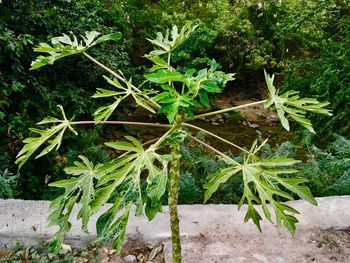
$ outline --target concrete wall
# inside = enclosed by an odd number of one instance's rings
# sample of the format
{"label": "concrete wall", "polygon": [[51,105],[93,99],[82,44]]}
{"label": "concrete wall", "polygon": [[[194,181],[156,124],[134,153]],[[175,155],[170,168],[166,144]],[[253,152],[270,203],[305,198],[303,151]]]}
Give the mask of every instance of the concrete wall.
{"label": "concrete wall", "polygon": [[[5,200],[0,199],[0,247],[5,248],[11,247],[18,241],[25,245],[35,245],[50,238],[55,231],[55,227],[48,227],[46,220],[48,213],[49,202],[43,201]],[[180,205],[179,210],[181,225],[181,233],[183,238],[190,238],[212,233],[218,236],[230,234],[245,235],[261,235],[251,221],[247,223],[243,223],[243,219],[247,208],[243,207],[238,213],[236,205]],[[347,228],[350,224],[350,196],[344,196],[340,197],[335,197],[317,198],[319,206],[313,206],[303,201],[293,201],[288,203],[301,213],[297,216],[299,220],[297,235],[298,231],[302,231],[309,228]],[[156,216],[154,220],[150,222],[144,217],[137,217],[131,216],[126,234],[127,238],[136,239],[141,239],[149,245],[153,245],[169,237],[170,233],[168,222],[168,214],[167,207],[164,207],[164,212]],[[73,217],[71,221],[73,225],[72,231],[66,235],[65,243],[75,246],[84,246],[96,237],[94,224],[99,215],[94,215],[90,221],[91,234],[86,234],[80,230],[81,223],[76,220],[76,209]],[[263,233],[262,238],[266,235],[288,235],[285,230],[277,229],[276,227],[265,220],[262,224]]]}

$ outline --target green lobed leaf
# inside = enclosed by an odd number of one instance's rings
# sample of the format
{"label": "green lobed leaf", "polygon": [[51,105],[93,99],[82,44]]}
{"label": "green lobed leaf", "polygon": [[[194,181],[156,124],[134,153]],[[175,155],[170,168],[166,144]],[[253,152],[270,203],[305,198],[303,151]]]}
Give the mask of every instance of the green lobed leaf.
{"label": "green lobed leaf", "polygon": [[46,56],[41,55],[37,57],[35,61],[32,62],[30,70],[34,70],[46,65],[52,65],[56,61],[64,57],[68,56],[82,53],[93,46],[106,41],[112,40],[116,41],[121,38],[121,33],[119,32],[102,36],[95,40],[95,38],[101,33],[94,31],[88,31],[90,32],[85,32],[85,34],[82,38],[85,44],[82,43],[82,41],[78,41],[76,36],[72,34],[72,38],[64,33],[62,36],[51,38],[51,45],[45,43],[41,43],[36,47],[34,48],[34,52],[46,53],[50,54]]}
{"label": "green lobed leaf", "polygon": [[59,120],[55,118],[50,117],[45,119],[38,123],[38,125],[48,124],[55,123],[59,123],[52,127],[45,130],[37,129],[30,129],[31,131],[40,135],[39,137],[29,137],[23,140],[24,145],[25,144],[18,154],[17,154],[15,163],[18,164],[19,170],[23,166],[26,161],[45,143],[50,144],[40,152],[35,158],[39,158],[44,155],[45,155],[53,150],[58,150],[60,146],[65,132],[68,127],[73,133],[77,135],[77,132],[71,127],[70,123],[67,119],[63,110],[62,106],[58,105],[62,112],[63,120]]}
{"label": "green lobed leaf", "polygon": [[83,160],[83,163],[79,162],[76,162],[74,167],[69,167],[65,169],[65,173],[80,177],[73,177],[73,178],[51,183],[50,186],[64,188],[65,190],[65,196],[70,196],[74,194],[80,196],[80,200],[81,208],[78,213],[77,219],[82,219],[82,227],[85,232],[88,232],[88,228],[87,225],[91,214],[91,210],[90,203],[94,197],[94,180],[98,173],[98,168],[94,167],[92,163],[83,156],[79,156],[80,159]]}
{"label": "green lobed leaf", "polygon": [[112,114],[124,98],[125,97],[115,97],[115,101],[111,104],[106,106],[103,106],[97,109],[94,113],[94,120],[97,121],[106,121]]}
{"label": "green lobed leaf", "polygon": [[166,188],[168,180],[168,176],[167,169],[162,170],[151,177],[148,183],[146,188],[147,194],[151,201],[151,206],[157,206],[160,202],[161,197],[163,196],[166,190]]}
{"label": "green lobed leaf", "polygon": [[164,84],[170,82],[178,82],[187,83],[188,80],[187,79],[184,75],[177,71],[165,70],[159,70],[159,71],[145,75],[145,77],[148,81],[159,84]]}
{"label": "green lobed leaf", "polygon": [[208,182],[204,186],[205,191],[204,198],[204,203],[206,203],[210,198],[214,192],[216,192],[220,185],[226,182],[227,180],[240,171],[240,167],[235,168],[233,167],[229,167],[231,168],[227,168],[223,169],[218,173],[210,175],[207,178]]}
{"label": "green lobed leaf", "polygon": [[270,95],[269,99],[264,104],[266,108],[270,107],[272,104],[276,108],[278,116],[280,120],[282,125],[285,129],[289,131],[290,127],[288,119],[288,116],[297,122],[302,126],[310,131],[310,132],[315,133],[310,120],[305,117],[307,111],[326,115],[331,116],[331,110],[324,108],[330,104],[327,102],[320,102],[316,99],[312,98],[299,98],[299,92],[291,90],[281,95],[280,96],[273,83],[274,79],[274,75],[270,76],[264,71],[265,78],[268,88]]}
{"label": "green lobed leaf", "polygon": [[182,27],[180,31],[178,30],[177,26],[173,26],[171,32],[167,29],[164,36],[161,32],[157,32],[156,37],[155,39],[146,39],[149,41],[158,48],[160,48],[161,49],[156,49],[149,54],[151,56],[159,56],[161,55],[170,53],[182,44],[191,34],[197,27],[196,24],[194,27],[191,22],[187,23]]}
{"label": "green lobed leaf", "polygon": [[303,185],[307,180],[299,177],[289,178],[283,177],[283,174],[292,174],[298,170],[285,168],[299,163],[299,161],[283,157],[272,157],[265,159],[260,159],[257,155],[262,146],[266,141],[259,145],[255,141],[248,153],[244,154],[243,163],[238,163],[233,160],[228,161],[228,167],[224,168],[218,173],[207,176],[208,182],[204,187],[206,189],[205,196],[205,201],[207,201],[213,193],[217,190],[219,186],[227,181],[232,176],[238,174],[242,174],[243,178],[243,195],[239,204],[239,209],[246,201],[248,205],[248,209],[245,217],[245,221],[252,220],[261,232],[260,222],[262,218],[258,211],[254,208],[254,204],[261,204],[262,209],[265,216],[269,221],[273,222],[271,210],[275,212],[276,222],[279,226],[285,226],[293,235],[295,230],[295,226],[298,221],[293,214],[299,213],[295,209],[285,204],[281,203],[280,199],[292,200],[293,196],[290,193],[294,194],[314,205],[318,205],[316,201],[312,196],[310,190],[307,186]]}
{"label": "green lobed leaf", "polygon": [[147,198],[146,204],[145,207],[145,213],[149,221],[153,220],[153,219],[156,215],[158,212],[162,212],[162,204],[161,202],[152,204],[152,202],[150,198]]}
{"label": "green lobed leaf", "polygon": [[[63,242],[64,234],[70,230],[69,218],[75,204],[80,204],[78,212],[77,219],[82,219],[82,228],[86,233],[88,230],[88,221],[92,214],[98,212],[103,205],[106,204],[112,195],[122,184],[125,180],[127,186],[133,183],[133,187],[119,193],[120,198],[117,198],[113,207],[102,214],[97,223],[105,222],[105,226],[98,225],[97,229],[100,236],[100,241],[114,239],[114,245],[119,249],[124,234],[131,203],[137,200],[130,198],[134,191],[140,191],[139,178],[141,171],[136,176],[137,164],[139,156],[136,154],[129,156],[121,157],[105,164],[99,164],[95,165],[84,156],[79,156],[82,162],[74,162],[75,166],[65,168],[65,172],[74,177],[49,184],[50,186],[63,188],[65,193],[53,201],[50,206],[50,210],[49,221],[50,225],[58,225],[59,229],[51,241],[51,246],[55,252],[59,251],[60,244]],[[121,209],[126,209],[122,216],[118,216]],[[134,138],[132,143],[139,145]],[[136,163],[131,162],[136,160]]]}

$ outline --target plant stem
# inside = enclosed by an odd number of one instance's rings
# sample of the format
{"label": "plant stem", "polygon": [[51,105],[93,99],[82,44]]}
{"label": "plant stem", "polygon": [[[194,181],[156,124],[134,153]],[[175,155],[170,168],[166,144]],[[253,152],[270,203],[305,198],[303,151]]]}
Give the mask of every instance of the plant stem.
{"label": "plant stem", "polygon": [[[170,67],[171,57],[171,52],[168,53],[167,63]],[[171,86],[171,81],[168,82],[169,86]],[[170,71],[172,71],[171,68]]]}
{"label": "plant stem", "polygon": [[[172,253],[173,263],[182,263],[181,246],[180,233],[179,224],[178,209],[177,211],[179,189],[180,167],[180,159],[181,155],[180,150],[180,146],[177,142],[176,144],[171,146],[172,157],[170,171],[170,187],[169,192],[168,203],[170,218],[170,223],[172,242]],[[165,134],[162,137],[155,145],[159,145],[161,140],[165,139],[172,131],[179,128],[181,126],[178,124],[174,124],[174,126]],[[167,63],[170,67],[171,53],[169,51]],[[173,82],[169,81],[169,85],[171,86]]]}
{"label": "plant stem", "polygon": [[205,117],[211,116],[228,112],[243,108],[257,105],[265,103],[268,100],[263,100],[261,101],[255,102],[242,105],[237,106],[224,109],[207,113],[202,114],[198,115],[193,116],[195,117],[185,119],[185,121],[190,120],[197,119]]}
{"label": "plant stem", "polygon": [[167,63],[170,67],[171,56],[171,52],[168,53]]}
{"label": "plant stem", "polygon": [[[122,81],[123,82],[125,82],[125,79],[114,71],[103,64],[85,52],[81,53],[87,58],[97,65],[111,74],[116,78]],[[145,98],[149,99],[152,104],[157,108],[159,109],[160,107],[160,105],[153,100],[153,99],[146,95],[142,94]],[[143,92],[134,85],[132,83],[131,86],[135,91],[141,93]]]}
{"label": "plant stem", "polygon": [[172,242],[172,251],[173,263],[182,263],[181,248],[180,232],[179,225],[179,220],[177,207],[178,201],[179,184],[180,170],[180,146],[175,144],[172,148],[172,154],[173,158],[171,162],[170,173],[170,186],[168,203],[169,209],[170,219],[170,223]]}
{"label": "plant stem", "polygon": [[204,129],[197,126],[186,123],[182,123],[183,126],[195,129],[201,131],[205,132],[207,134],[224,142],[242,151],[247,152],[248,152],[247,150],[227,140],[219,136]]}
{"label": "plant stem", "polygon": [[103,124],[120,125],[124,125],[143,126],[154,127],[165,128],[171,128],[172,126],[173,125],[166,124],[152,123],[138,122],[120,121],[97,121],[99,122],[93,121],[73,121],[75,122],[70,122],[71,125],[76,125],[93,124],[91,125],[99,124]]}

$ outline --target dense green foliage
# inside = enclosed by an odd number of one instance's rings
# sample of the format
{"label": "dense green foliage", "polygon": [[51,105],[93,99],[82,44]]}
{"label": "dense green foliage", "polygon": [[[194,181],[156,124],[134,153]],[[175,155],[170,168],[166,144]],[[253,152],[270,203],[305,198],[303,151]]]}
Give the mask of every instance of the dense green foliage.
{"label": "dense green foliage", "polygon": [[[99,240],[104,241],[115,237],[114,246],[120,248],[132,203],[137,206],[137,214],[141,213],[144,204],[146,214],[151,220],[160,209],[169,191],[169,209],[175,213],[178,185],[180,183],[180,203],[193,203],[207,201],[217,203],[247,203],[248,210],[245,220],[251,219],[259,227],[263,215],[271,221],[271,212],[275,213],[278,223],[294,233],[297,220],[291,213],[297,211],[279,201],[301,198],[316,204],[304,182],[309,179],[312,192],[320,196],[334,194],[348,194],[349,178],[349,137],[350,67],[349,61],[350,27],[350,2],[346,0],[266,0],[236,1],[222,0],[200,1],[196,0],[154,1],[145,0],[119,1],[101,0],[93,1],[43,0],[35,1],[5,0],[0,2],[0,148],[0,198],[14,197],[56,199],[52,204],[50,222],[60,227],[51,244],[51,249],[58,252],[65,233],[71,227],[68,218],[76,202],[82,204],[78,215],[86,232],[89,217],[108,201],[115,203],[97,222]],[[254,99],[266,96],[261,87],[265,80],[268,87],[268,99],[259,101],[267,108],[274,107],[284,129],[289,130],[292,120],[312,133],[322,133],[322,140],[307,141],[308,151],[306,158],[299,145],[283,144],[272,151],[264,140],[237,148],[244,152],[236,158],[222,153],[222,160],[184,139],[192,138],[187,129],[194,129],[186,121],[204,117],[196,114],[211,107],[210,95],[218,96],[225,89],[229,95],[237,87]],[[119,120],[131,115],[137,107],[161,116],[156,121],[168,119],[172,129],[149,147],[141,144],[140,138],[128,136],[126,141],[115,141],[116,135],[129,127],[109,128],[99,124],[110,119]],[[97,129],[81,129],[77,141],[74,119],[84,120],[93,116]],[[330,115],[323,100],[329,100],[334,116],[307,118],[306,113]],[[112,75],[102,76],[87,60],[98,64]],[[172,230],[178,231],[178,220],[176,213],[172,215]],[[35,151],[39,159],[22,166]],[[295,153],[306,161],[302,165],[294,160]],[[276,76],[262,75],[263,70],[277,72]],[[256,202],[262,204],[263,212],[259,214],[255,207]],[[112,149],[127,152],[118,158]],[[41,119],[49,113],[63,117]],[[295,177],[295,166],[301,167],[300,177]],[[180,182],[174,179],[182,164]],[[27,129],[36,123],[40,125],[40,129]],[[172,155],[163,154],[170,145]],[[35,59],[33,50],[42,54]],[[17,165],[23,169],[17,174]],[[339,133],[334,141],[333,132]],[[63,136],[66,142],[61,148]],[[272,212],[266,207],[269,202]],[[71,32],[82,34],[74,36]]]}
{"label": "dense green foliage", "polygon": [[304,177],[309,179],[309,184],[312,189],[314,194],[318,196],[341,195],[350,195],[350,141],[341,136],[336,135],[335,138],[326,150],[322,150],[314,146],[311,147],[307,162],[303,165],[302,170]]}
{"label": "dense green foliage", "polygon": [[[90,52],[109,67],[121,69],[127,77],[132,76],[137,83],[141,83],[142,76],[147,69],[143,64],[152,63],[142,56],[152,50],[146,38],[151,38],[164,26],[169,27],[174,24],[183,25],[189,20],[194,21],[200,26],[181,47],[174,51],[172,57],[173,65],[181,68],[182,74],[192,67],[198,70],[208,67],[215,57],[217,69],[228,72],[235,72],[236,82],[228,83],[227,90],[239,88],[258,97],[260,84],[263,79],[262,68],[277,72],[277,81],[282,83],[282,90],[298,90],[303,97],[312,96],[330,101],[334,117],[315,118],[315,130],[329,139],[333,132],[349,137],[350,66],[349,62],[350,28],[350,3],[346,0],[317,0],[298,1],[294,0],[234,1],[222,0],[200,1],[195,0],[175,1],[150,1],[146,0],[118,1],[101,0],[93,1],[40,0],[36,1],[4,0],[0,6],[0,146],[0,174],[18,174],[14,161],[22,141],[28,134],[28,130],[48,112],[60,113],[56,104],[62,104],[70,117],[83,118],[91,115],[95,109],[102,105],[100,100],[82,100],[81,97],[90,97],[103,80],[99,71],[94,70],[92,65],[73,56],[45,70],[29,71],[30,63],[34,58],[32,50],[34,46],[62,33],[96,31],[106,34],[120,30],[124,37],[116,44],[111,42],[97,46]],[[114,137],[115,132],[106,126],[98,129],[80,131],[81,140],[76,141],[71,134],[67,138],[69,147],[63,146],[59,153],[53,153],[54,158],[43,158],[25,166],[16,182],[15,196],[32,199],[53,198],[58,192],[46,186],[48,182],[67,177],[62,170],[67,164],[71,165],[80,153],[96,162],[109,159],[108,151],[99,145],[101,134],[105,141]],[[116,117],[123,116],[134,108],[129,105],[116,113]],[[328,148],[323,138],[320,148]],[[188,169],[188,173],[197,173]]]}

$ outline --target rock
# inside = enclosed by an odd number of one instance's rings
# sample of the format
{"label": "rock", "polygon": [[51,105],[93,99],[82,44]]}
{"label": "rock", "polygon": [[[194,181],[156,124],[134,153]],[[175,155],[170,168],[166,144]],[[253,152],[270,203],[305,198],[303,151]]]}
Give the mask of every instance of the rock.
{"label": "rock", "polygon": [[222,119],[218,119],[219,122],[223,122],[225,121],[221,118]]}
{"label": "rock", "polygon": [[137,262],[137,258],[133,255],[127,255],[129,256],[125,256],[123,259],[123,262],[126,263],[135,263]]}
{"label": "rock", "polygon": [[145,256],[141,253],[137,255],[137,261],[141,263],[145,262],[146,260]]}
{"label": "rock", "polygon": [[149,256],[149,260],[151,260],[155,259],[158,254],[162,252],[163,248],[163,244],[161,243],[159,244],[153,248]]}
{"label": "rock", "polygon": [[71,246],[63,243],[61,245],[61,253],[64,254],[69,253],[67,252],[72,252],[72,250]]}
{"label": "rock", "polygon": [[257,259],[259,263],[261,262],[262,263],[269,263],[269,261],[267,259],[264,255],[257,254],[253,254],[252,256]]}
{"label": "rock", "polygon": [[228,119],[229,118],[229,114],[227,113],[225,113],[223,114],[224,118]]}
{"label": "rock", "polygon": [[210,123],[215,126],[219,126],[219,123],[215,122]]}
{"label": "rock", "polygon": [[251,128],[255,128],[253,129],[260,127],[260,125],[258,124],[252,123],[248,123],[248,126]]}

